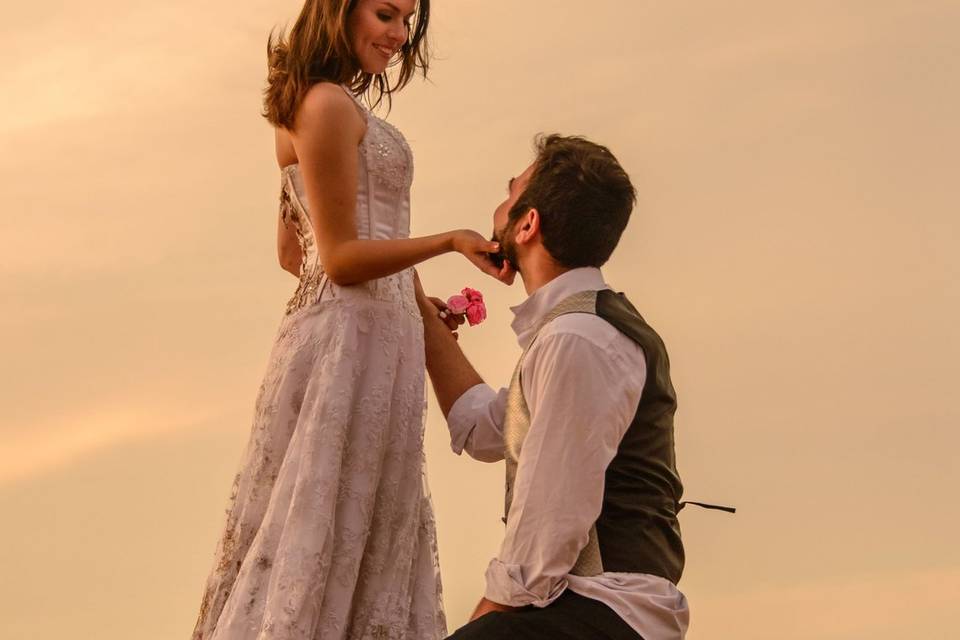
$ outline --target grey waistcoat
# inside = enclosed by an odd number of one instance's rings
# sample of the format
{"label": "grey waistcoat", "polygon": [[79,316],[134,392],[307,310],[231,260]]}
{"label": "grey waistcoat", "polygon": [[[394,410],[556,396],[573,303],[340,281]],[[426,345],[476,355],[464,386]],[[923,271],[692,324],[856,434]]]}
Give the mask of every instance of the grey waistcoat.
{"label": "grey waistcoat", "polygon": [[[523,394],[521,375],[524,359],[543,327],[558,317],[570,313],[589,313],[601,317],[640,346],[646,355],[646,380],[636,414],[606,472],[602,510],[571,572],[579,576],[593,576],[605,572],[628,572],[653,574],[678,583],[685,563],[677,514],[683,489],[675,464],[673,422],[676,400],[669,373],[669,360],[662,340],[624,296],[609,290],[578,292],[562,301],[544,317],[516,367],[509,390],[504,429],[506,472],[505,514],[509,515],[520,452],[531,422],[530,413]],[[576,473],[577,469],[558,469],[557,473]],[[576,362],[559,362],[557,366],[577,366]]]}

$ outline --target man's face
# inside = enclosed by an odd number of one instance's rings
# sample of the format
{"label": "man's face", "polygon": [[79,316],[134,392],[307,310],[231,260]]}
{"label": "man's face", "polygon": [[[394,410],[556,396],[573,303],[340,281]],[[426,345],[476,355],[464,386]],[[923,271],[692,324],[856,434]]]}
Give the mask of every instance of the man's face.
{"label": "man's face", "polygon": [[507,228],[509,223],[508,214],[525,190],[534,170],[534,166],[532,162],[519,176],[509,179],[507,186],[507,197],[495,210],[493,220],[493,229],[492,240],[499,242],[501,246],[501,253],[490,256],[498,266],[502,266],[504,259],[509,260],[514,269],[519,272],[519,265],[517,259],[516,244],[514,240],[515,229]]}

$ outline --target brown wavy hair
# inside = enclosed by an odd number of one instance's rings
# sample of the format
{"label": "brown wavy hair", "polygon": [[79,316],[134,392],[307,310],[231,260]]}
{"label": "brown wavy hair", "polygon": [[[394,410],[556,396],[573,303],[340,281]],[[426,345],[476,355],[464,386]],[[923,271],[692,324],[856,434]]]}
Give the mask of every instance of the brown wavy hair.
{"label": "brown wavy hair", "polygon": [[277,35],[271,33],[267,42],[268,74],[262,115],[275,126],[293,129],[296,111],[307,92],[314,84],[324,81],[347,85],[356,95],[365,94],[368,103],[375,108],[386,98],[389,107],[392,101],[392,93],[406,86],[418,70],[426,77],[429,65],[429,49],[426,36],[430,10],[430,0],[418,0],[415,20],[407,40],[400,49],[400,59],[389,66],[400,68],[397,72],[374,75],[362,71],[351,46],[346,27],[348,16],[359,0],[306,0],[299,17],[287,36],[282,29]]}

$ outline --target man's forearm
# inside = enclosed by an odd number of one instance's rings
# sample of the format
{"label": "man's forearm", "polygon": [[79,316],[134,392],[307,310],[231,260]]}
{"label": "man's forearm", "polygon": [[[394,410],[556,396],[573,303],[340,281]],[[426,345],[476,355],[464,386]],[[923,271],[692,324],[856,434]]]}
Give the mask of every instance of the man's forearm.
{"label": "man's forearm", "polygon": [[438,310],[429,303],[430,307],[423,307],[426,356],[426,363],[433,387],[443,415],[447,416],[458,398],[475,385],[483,383],[483,380],[464,355],[451,331],[438,316]]}

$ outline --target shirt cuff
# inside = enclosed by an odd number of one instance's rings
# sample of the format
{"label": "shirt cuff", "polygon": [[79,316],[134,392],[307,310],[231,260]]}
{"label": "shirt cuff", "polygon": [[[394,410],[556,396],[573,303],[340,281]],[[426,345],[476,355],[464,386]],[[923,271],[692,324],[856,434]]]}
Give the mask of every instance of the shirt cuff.
{"label": "shirt cuff", "polygon": [[471,432],[477,423],[477,417],[484,408],[488,406],[496,397],[496,392],[485,383],[479,383],[466,391],[455,401],[448,414],[447,421],[451,439],[451,448],[457,455],[461,454],[469,437]]}
{"label": "shirt cuff", "polygon": [[531,605],[538,608],[542,608],[548,606],[562,594],[567,586],[567,579],[561,579],[552,585],[545,585],[544,593],[539,593],[530,590],[525,582],[521,566],[505,564],[495,557],[490,563],[486,572],[486,590],[484,596],[487,600],[512,607],[522,607]]}

